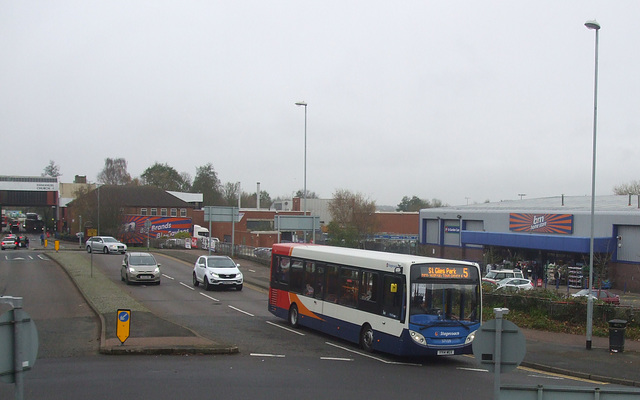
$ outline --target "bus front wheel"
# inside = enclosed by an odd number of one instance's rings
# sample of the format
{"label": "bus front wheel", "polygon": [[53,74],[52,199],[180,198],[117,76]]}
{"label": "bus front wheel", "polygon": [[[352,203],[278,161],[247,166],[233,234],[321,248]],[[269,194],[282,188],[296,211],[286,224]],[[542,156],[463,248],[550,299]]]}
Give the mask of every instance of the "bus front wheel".
{"label": "bus front wheel", "polygon": [[360,344],[363,350],[369,352],[373,352],[374,334],[373,330],[369,324],[365,324],[361,329],[360,338]]}
{"label": "bus front wheel", "polygon": [[294,304],[290,307],[289,312],[289,322],[291,326],[295,328],[298,327],[299,323],[299,316],[298,309],[296,304]]}

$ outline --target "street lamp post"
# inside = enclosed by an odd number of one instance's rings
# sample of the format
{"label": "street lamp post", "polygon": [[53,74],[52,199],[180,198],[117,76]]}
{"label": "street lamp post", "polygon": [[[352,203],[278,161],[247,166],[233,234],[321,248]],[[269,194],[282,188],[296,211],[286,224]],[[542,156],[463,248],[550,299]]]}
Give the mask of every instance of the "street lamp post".
{"label": "street lamp post", "polygon": [[[307,212],[307,103],[303,101],[294,103],[298,106],[303,106],[305,111],[304,126],[304,171],[303,202],[304,215],[306,218]],[[305,243],[306,241],[306,230],[305,232]]]}
{"label": "street lamp post", "polygon": [[594,221],[595,199],[595,182],[596,160],[596,143],[597,121],[597,103],[598,81],[598,55],[599,35],[600,25],[596,20],[585,22],[585,26],[589,29],[595,30],[595,67],[594,90],[594,108],[593,131],[592,158],[591,206],[590,219],[590,244],[589,279],[589,294],[587,297],[587,315],[586,338],[586,349],[590,350],[592,346],[593,303],[593,299],[591,295],[593,286],[593,271],[594,249]]}

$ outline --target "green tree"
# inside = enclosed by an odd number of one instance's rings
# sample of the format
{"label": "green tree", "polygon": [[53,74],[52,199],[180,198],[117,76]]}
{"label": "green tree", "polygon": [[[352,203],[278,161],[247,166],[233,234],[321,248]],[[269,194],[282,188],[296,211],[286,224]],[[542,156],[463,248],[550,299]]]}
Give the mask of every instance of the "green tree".
{"label": "green tree", "polygon": [[196,175],[193,181],[192,192],[197,193],[203,193],[203,205],[208,206],[221,205],[223,202],[223,197],[221,191],[219,179],[211,163],[207,164],[196,168]]}
{"label": "green tree", "polygon": [[[307,199],[318,199],[319,197],[315,192],[307,190]],[[301,189],[297,191],[294,197],[303,198],[304,198],[304,189]]]}
{"label": "green tree", "polygon": [[167,164],[161,164],[156,162],[155,164],[145,170],[141,176],[142,184],[147,185],[155,186],[165,190],[174,191],[190,191],[191,183],[187,174],[180,174],[172,167]]}
{"label": "green tree", "polygon": [[328,206],[332,219],[332,223],[328,227],[330,239],[330,243],[334,245],[351,247],[358,246],[360,242],[376,232],[377,228],[377,219],[375,214],[376,206],[375,202],[366,198],[361,194],[355,194],[347,190],[340,189],[335,192]]}
{"label": "green tree", "polygon": [[401,202],[397,205],[396,211],[407,212],[415,212],[420,210],[420,209],[441,207],[445,206],[441,200],[437,199],[433,199],[432,201],[426,200],[421,199],[414,195],[410,199],[408,196],[404,196]]}
{"label": "green tree", "polygon": [[97,179],[100,183],[111,185],[125,185],[131,183],[132,180],[130,175],[127,171],[127,161],[123,158],[115,158],[117,159],[105,158],[105,165],[102,171],[98,174]]}
{"label": "green tree", "polygon": [[49,164],[43,169],[43,173],[40,175],[43,177],[52,177],[56,178],[62,175],[60,172],[60,167],[52,160],[50,160]]}

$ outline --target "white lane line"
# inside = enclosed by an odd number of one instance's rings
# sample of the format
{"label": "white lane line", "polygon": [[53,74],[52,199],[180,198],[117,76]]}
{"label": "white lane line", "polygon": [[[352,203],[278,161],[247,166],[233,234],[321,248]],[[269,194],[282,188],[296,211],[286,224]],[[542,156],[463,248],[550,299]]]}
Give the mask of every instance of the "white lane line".
{"label": "white lane line", "polygon": [[490,372],[486,369],[476,368],[474,368],[458,367],[455,369],[462,370],[463,370],[475,372]]}
{"label": "white lane line", "polygon": [[39,255],[36,256],[42,260],[46,260],[45,261],[49,260],[48,258],[44,256],[39,254]]}
{"label": "white lane line", "polygon": [[321,360],[339,361],[354,361],[354,359],[347,358],[329,357],[320,357]]}
{"label": "white lane line", "polygon": [[179,284],[193,291],[196,289],[192,287],[191,286],[186,284],[182,282],[178,282],[181,283]]}
{"label": "white lane line", "polygon": [[284,330],[286,330],[292,333],[294,333],[301,336],[305,336],[305,334],[294,330],[269,321],[266,321],[266,323]]}
{"label": "white lane line", "polygon": [[165,274],[162,274],[162,276],[166,278],[171,280],[175,280],[176,279],[172,277]]}
{"label": "white lane line", "polygon": [[228,307],[237,311],[245,314],[249,316],[253,317],[256,316],[250,313],[237,308],[230,305],[228,305]]}
{"label": "white lane line", "polygon": [[221,301],[208,295],[201,292],[199,294],[207,298],[217,302],[219,302]]}
{"label": "white lane line", "polygon": [[329,342],[325,342],[326,344],[337,348],[369,358],[387,364],[399,365],[416,366],[422,366],[422,364],[395,362],[386,360],[376,357],[370,355],[365,353],[360,352],[341,346]]}
{"label": "white lane line", "polygon": [[250,356],[261,357],[266,357],[281,358],[285,358],[285,355],[270,354],[254,353],[250,353]]}
{"label": "white lane line", "polygon": [[247,270],[250,272],[256,273],[255,272],[257,271],[250,269]]}

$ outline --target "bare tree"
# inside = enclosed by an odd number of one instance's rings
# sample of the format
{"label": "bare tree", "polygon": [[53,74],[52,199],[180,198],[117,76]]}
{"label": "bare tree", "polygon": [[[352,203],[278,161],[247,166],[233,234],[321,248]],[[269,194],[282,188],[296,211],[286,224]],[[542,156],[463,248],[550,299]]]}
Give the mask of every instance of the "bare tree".
{"label": "bare tree", "polygon": [[132,180],[130,175],[127,171],[127,161],[123,158],[115,158],[117,159],[105,158],[105,165],[102,171],[98,174],[97,179],[100,183],[111,185],[125,185],[131,183]]}
{"label": "bare tree", "polygon": [[376,232],[377,228],[377,219],[375,213],[376,207],[375,202],[366,198],[361,194],[355,194],[347,190],[340,189],[335,192],[332,199],[329,203],[329,211],[332,217],[332,222],[329,227],[330,234],[340,242],[333,241],[333,244],[349,246],[358,245],[360,242]]}
{"label": "bare tree", "polygon": [[614,194],[619,195],[630,195],[628,194],[636,195],[640,194],[640,181],[635,180],[628,183],[614,186],[613,190]]}

